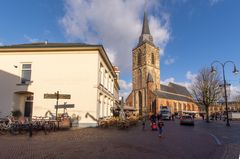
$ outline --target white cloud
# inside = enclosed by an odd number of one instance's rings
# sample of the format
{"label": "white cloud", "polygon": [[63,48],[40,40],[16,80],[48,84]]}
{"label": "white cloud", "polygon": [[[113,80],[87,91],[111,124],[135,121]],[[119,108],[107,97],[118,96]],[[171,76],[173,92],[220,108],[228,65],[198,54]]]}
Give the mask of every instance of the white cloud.
{"label": "white cloud", "polygon": [[186,87],[190,92],[192,83],[194,81],[197,75],[192,73],[190,72],[192,71],[187,71],[186,75],[186,79],[191,81],[178,82],[174,80],[176,79],[173,77],[168,78],[162,81],[161,80],[161,84],[167,85],[169,82],[176,83],[176,84]]}
{"label": "white cloud", "polygon": [[161,21],[155,17],[151,16],[149,21],[149,25],[151,33],[153,37],[155,43],[159,46],[160,46],[161,52],[159,53],[163,54],[164,52],[163,50],[168,42],[170,37],[169,28],[169,15],[163,13]]}
{"label": "white cloud", "polygon": [[124,98],[125,100],[130,93],[131,93],[132,87],[132,83],[131,82],[127,82],[123,80],[119,80],[120,90],[119,94],[120,92],[120,96],[123,96]]}
{"label": "white cloud", "polygon": [[197,75],[198,74],[194,74],[190,72],[192,71],[187,71],[186,76],[186,78],[192,82],[196,79]]}
{"label": "white cloud", "polygon": [[231,85],[230,88],[230,97],[229,101],[231,101],[235,100],[236,97],[240,95],[240,85],[239,84],[237,85]]}
{"label": "white cloud", "polygon": [[220,1],[224,1],[222,0],[209,0],[211,6],[212,6],[220,2]]}
{"label": "white cloud", "polygon": [[186,87],[190,92],[191,82],[186,82],[188,81],[182,82],[178,82],[174,80],[176,79],[172,77],[170,78],[169,78],[163,81],[161,81],[161,84],[168,85],[169,81],[170,82]]}
{"label": "white cloud", "polygon": [[171,77],[166,79],[162,81],[161,80],[161,84],[168,85],[169,82],[176,83],[175,80],[175,78],[173,77]]}
{"label": "white cloud", "polygon": [[[114,64],[119,66],[121,73],[129,75],[131,74],[131,64],[132,50],[136,45],[141,32],[142,26],[143,15],[144,5],[144,0],[132,0],[128,1],[124,0],[112,0],[114,1],[106,0],[97,1],[75,0],[65,0],[65,14],[60,20],[60,24],[63,28],[67,37],[71,41],[81,41],[87,43],[93,44],[100,43],[104,45],[104,47],[109,49],[111,54],[114,58]],[[149,20],[150,30],[156,44],[163,50],[169,40],[170,35],[169,30],[169,16],[166,14],[160,13],[157,15],[162,15],[157,17],[149,15]],[[149,1],[149,12],[153,4],[158,0]]]}
{"label": "white cloud", "polygon": [[175,59],[173,58],[169,58],[167,59],[163,62],[167,65],[170,65],[174,63],[175,61]]}
{"label": "white cloud", "polygon": [[39,41],[40,40],[36,38],[32,38],[26,35],[24,35],[24,37],[27,41],[31,43],[35,43]]}
{"label": "white cloud", "polygon": [[105,47],[106,53],[107,53],[109,58],[112,63],[115,63],[116,57],[116,52],[110,49],[106,48]]}
{"label": "white cloud", "polygon": [[0,46],[3,46],[4,44],[0,42]]}

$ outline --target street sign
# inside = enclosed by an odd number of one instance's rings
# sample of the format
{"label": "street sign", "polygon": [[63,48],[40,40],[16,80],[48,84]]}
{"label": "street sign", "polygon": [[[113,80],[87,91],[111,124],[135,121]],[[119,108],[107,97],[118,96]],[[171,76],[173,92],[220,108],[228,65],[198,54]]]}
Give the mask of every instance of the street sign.
{"label": "street sign", "polygon": [[70,99],[71,97],[71,95],[69,94],[60,94],[54,93],[56,94],[44,94],[44,99]]}
{"label": "street sign", "polygon": [[66,109],[67,108],[74,108],[75,105],[73,104],[65,104],[63,105],[55,105],[55,109],[58,108],[58,109],[62,108]]}
{"label": "street sign", "polygon": [[57,99],[57,94],[44,94],[44,99]]}
{"label": "street sign", "polygon": [[70,99],[71,97],[71,95],[69,94],[59,94],[59,99]]}
{"label": "street sign", "polygon": [[71,97],[71,95],[69,94],[59,94],[59,91],[57,91],[57,92],[53,94],[49,94],[45,93],[44,95],[44,99],[56,99],[56,103],[55,107],[56,111],[56,119],[57,121],[58,109],[59,108],[64,108],[64,112],[65,110],[65,109],[69,107],[69,108],[73,108],[75,106],[73,105],[67,105],[66,103],[63,105],[58,105],[58,100],[61,99],[70,99]]}

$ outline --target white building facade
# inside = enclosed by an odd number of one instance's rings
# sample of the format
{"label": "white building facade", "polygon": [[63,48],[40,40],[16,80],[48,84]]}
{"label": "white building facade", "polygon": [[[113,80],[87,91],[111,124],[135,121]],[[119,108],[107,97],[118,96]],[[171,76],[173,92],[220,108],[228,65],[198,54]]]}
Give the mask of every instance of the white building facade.
{"label": "white building facade", "polygon": [[[50,111],[55,114],[56,99],[52,99],[44,98],[44,95],[59,92],[59,94],[66,94],[71,96],[70,99],[59,99],[57,104],[62,105],[65,103],[70,104],[74,104],[74,108],[68,108],[67,111],[70,116],[78,116],[79,124],[81,126],[92,126],[96,125],[96,120],[101,117],[111,116],[111,107],[114,107],[115,100],[114,96],[114,92],[118,94],[118,92],[114,91],[115,85],[115,80],[117,76],[111,63],[102,45],[91,45],[75,43],[36,43],[34,44],[26,44],[0,47],[0,108],[1,116],[7,115],[14,110],[20,110],[24,116],[28,117],[35,116],[45,116],[46,112]],[[63,109],[58,109],[59,114],[63,112]]]}

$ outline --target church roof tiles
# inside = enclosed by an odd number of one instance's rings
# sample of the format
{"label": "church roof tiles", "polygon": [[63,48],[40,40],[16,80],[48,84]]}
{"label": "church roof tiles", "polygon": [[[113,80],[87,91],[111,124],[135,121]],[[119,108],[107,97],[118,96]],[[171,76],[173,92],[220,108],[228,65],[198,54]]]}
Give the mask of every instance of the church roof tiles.
{"label": "church roof tiles", "polygon": [[191,95],[187,89],[186,88],[186,87],[173,83],[169,83],[166,87],[166,85],[162,85],[161,83],[160,87],[161,86],[160,90],[157,90],[153,92],[160,98],[175,100],[182,101],[190,102],[194,102]]}

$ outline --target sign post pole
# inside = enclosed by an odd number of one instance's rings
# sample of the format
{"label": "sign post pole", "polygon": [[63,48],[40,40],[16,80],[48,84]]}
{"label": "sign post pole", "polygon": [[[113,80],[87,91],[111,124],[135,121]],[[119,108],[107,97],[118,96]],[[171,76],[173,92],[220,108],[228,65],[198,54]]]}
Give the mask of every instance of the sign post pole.
{"label": "sign post pole", "polygon": [[[59,94],[59,91],[58,91],[53,94],[47,94],[49,93],[44,94],[44,99],[56,99],[56,104],[55,108],[56,110],[56,116],[55,118],[57,121],[58,111],[59,106],[58,101],[60,99],[71,99],[71,95],[69,94]],[[64,108],[67,107],[71,107],[71,108],[75,106],[73,105],[65,105],[67,104],[63,105],[65,106],[59,105]]]}
{"label": "sign post pole", "polygon": [[58,109],[58,105],[59,95],[59,91],[57,91],[56,96],[56,106],[57,104],[56,111],[56,119],[57,121]]}

